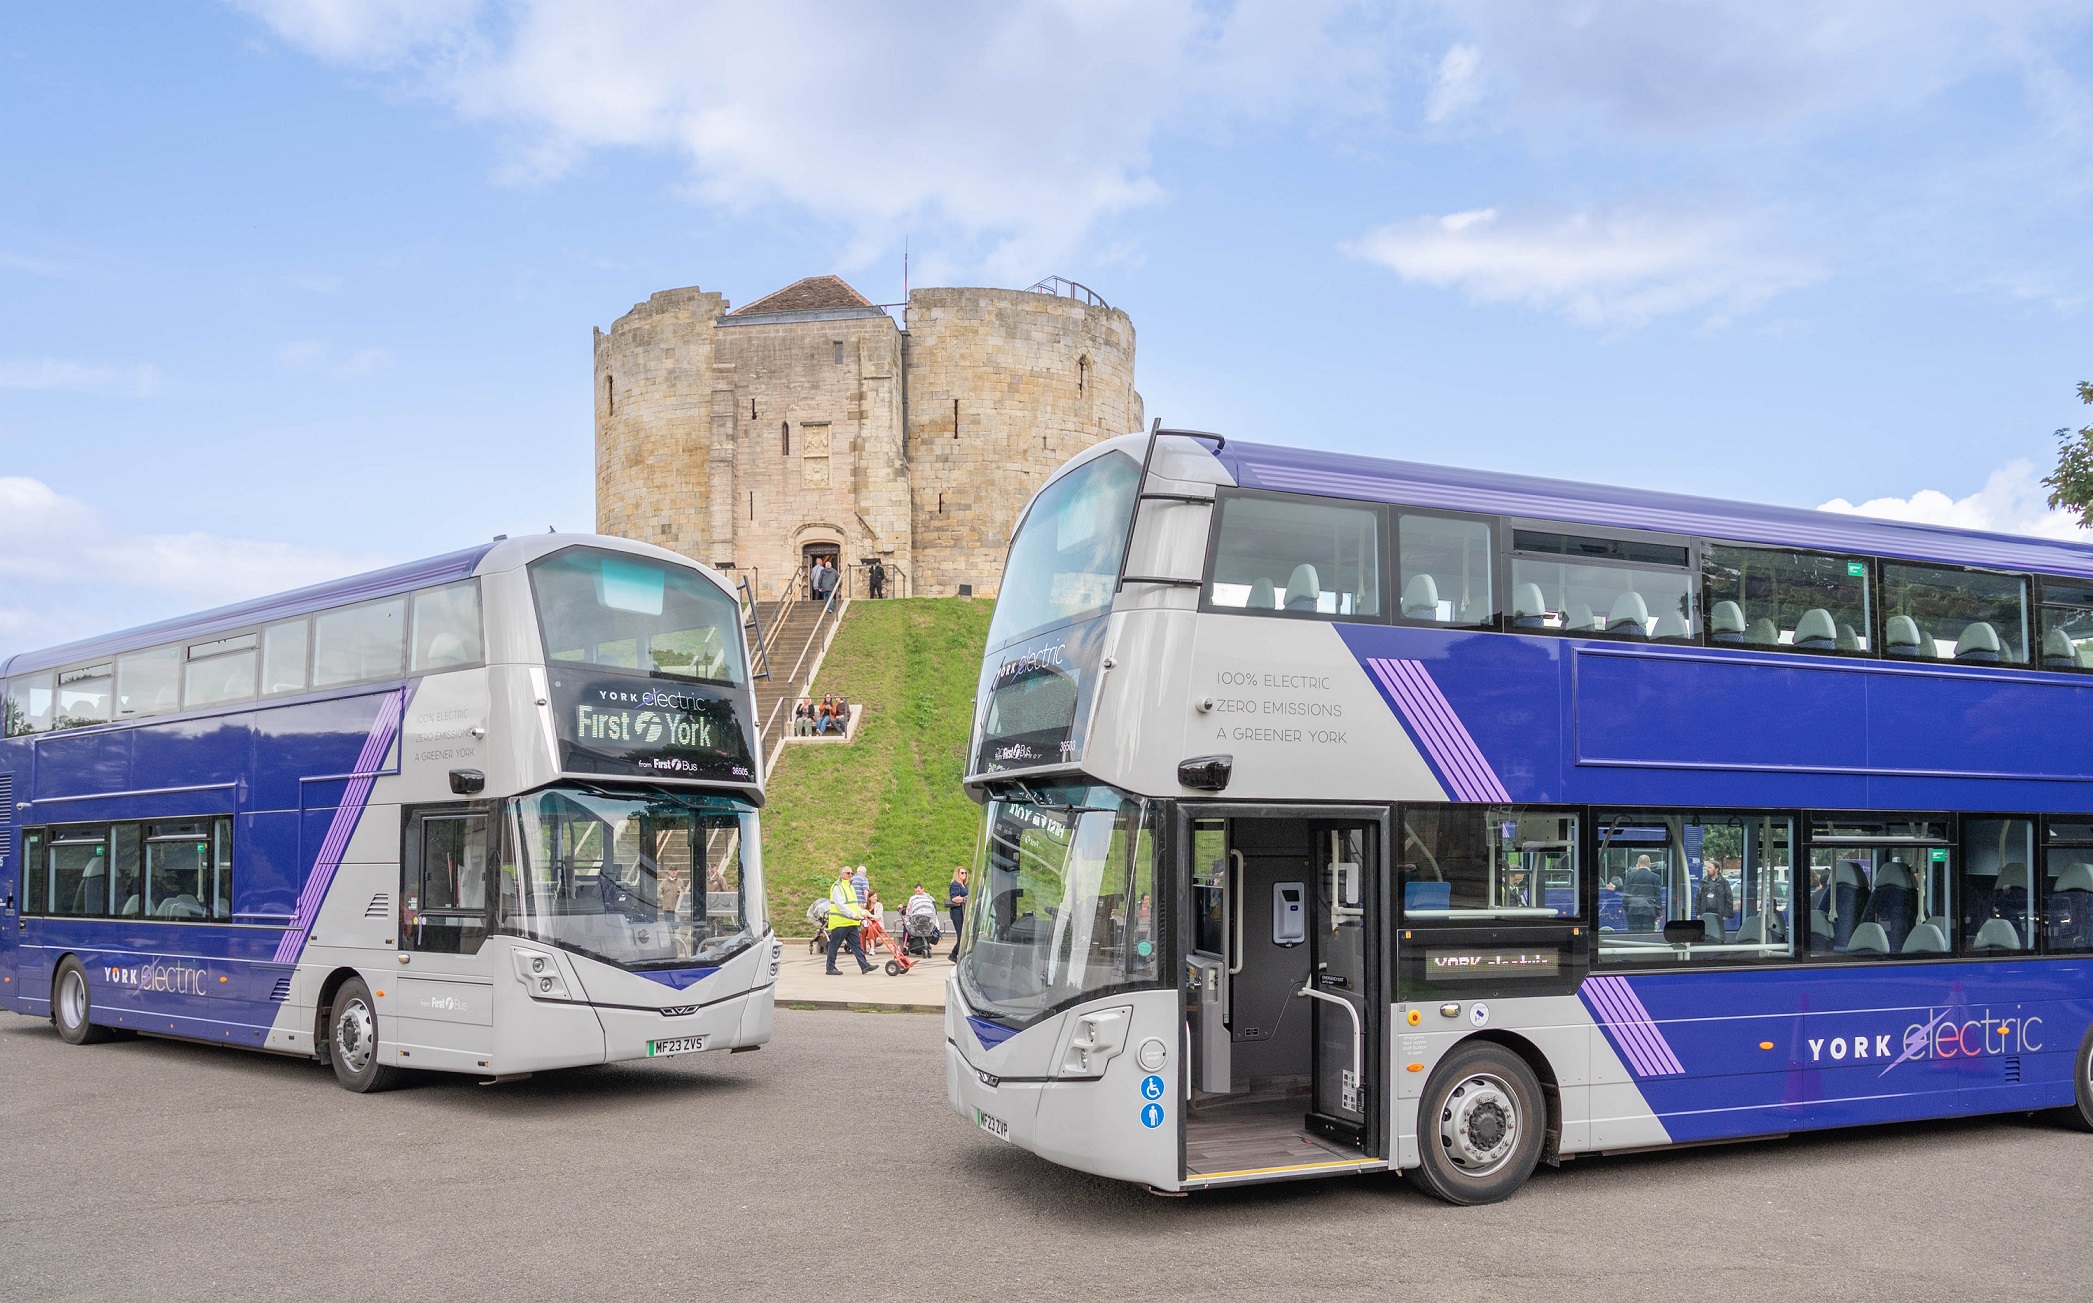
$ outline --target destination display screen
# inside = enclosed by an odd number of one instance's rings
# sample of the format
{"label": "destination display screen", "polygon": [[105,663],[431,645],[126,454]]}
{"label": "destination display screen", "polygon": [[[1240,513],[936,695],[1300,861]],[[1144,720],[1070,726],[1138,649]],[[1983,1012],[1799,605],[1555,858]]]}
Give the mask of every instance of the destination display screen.
{"label": "destination display screen", "polygon": [[1560,952],[1553,948],[1501,948],[1427,949],[1425,953],[1425,975],[1428,981],[1458,981],[1557,977],[1561,970]]}
{"label": "destination display screen", "polygon": [[1084,742],[1082,725],[1087,715],[1107,620],[1097,618],[1017,642],[987,658],[979,687],[974,773],[988,773],[1070,763],[1080,760]]}
{"label": "destination display screen", "polygon": [[563,769],[569,772],[699,779],[744,783],[754,782],[753,746],[737,710],[738,693],[732,689],[596,674],[584,675],[562,668],[553,673],[551,703],[555,713]]}

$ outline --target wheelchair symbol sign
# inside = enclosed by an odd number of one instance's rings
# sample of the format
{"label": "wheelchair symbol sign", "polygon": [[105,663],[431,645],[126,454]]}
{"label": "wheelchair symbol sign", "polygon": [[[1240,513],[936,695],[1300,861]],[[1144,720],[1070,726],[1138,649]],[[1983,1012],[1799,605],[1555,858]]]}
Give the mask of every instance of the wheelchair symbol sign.
{"label": "wheelchair symbol sign", "polygon": [[1151,1102],[1144,1107],[1141,1112],[1141,1120],[1144,1126],[1150,1129],[1158,1128],[1164,1120],[1164,1111],[1159,1104]]}
{"label": "wheelchair symbol sign", "polygon": [[1150,1075],[1145,1078],[1141,1084],[1141,1092],[1145,1099],[1152,1101],[1161,1099],[1166,1089],[1162,1078],[1158,1075]]}

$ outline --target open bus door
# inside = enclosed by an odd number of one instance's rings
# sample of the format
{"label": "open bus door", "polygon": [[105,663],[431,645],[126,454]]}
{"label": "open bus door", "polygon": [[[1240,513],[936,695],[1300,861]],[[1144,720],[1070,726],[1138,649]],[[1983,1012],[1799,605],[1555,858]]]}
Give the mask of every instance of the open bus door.
{"label": "open bus door", "polygon": [[1385,1159],[1385,1066],[1382,852],[1386,812],[1278,807],[1196,807],[1185,810],[1179,867],[1189,925],[1184,931],[1185,1012],[1191,1074],[1185,1116],[1185,1179],[1189,1183],[1267,1179],[1353,1167],[1382,1166]]}

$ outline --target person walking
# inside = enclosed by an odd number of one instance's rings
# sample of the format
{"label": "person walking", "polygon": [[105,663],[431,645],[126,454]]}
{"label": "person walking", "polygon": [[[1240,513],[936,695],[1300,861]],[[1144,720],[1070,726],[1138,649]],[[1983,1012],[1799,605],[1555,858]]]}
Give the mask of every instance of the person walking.
{"label": "person walking", "polygon": [[[866,866],[859,864],[849,878],[855,891],[857,901],[861,909],[868,905],[870,889]],[[850,871],[846,868],[846,874]]]}
{"label": "person walking", "polygon": [[839,951],[846,947],[859,964],[861,973],[869,973],[873,966],[866,960],[859,934],[859,927],[863,914],[860,898],[847,866],[840,870],[836,881],[831,888],[827,926],[829,934],[826,968],[827,975],[842,975],[836,962]]}
{"label": "person walking", "polygon": [[948,896],[947,903],[955,940],[951,957],[955,962],[958,958],[961,939],[961,924],[968,895],[967,880],[967,871],[963,866],[955,870],[953,878],[948,884]]}

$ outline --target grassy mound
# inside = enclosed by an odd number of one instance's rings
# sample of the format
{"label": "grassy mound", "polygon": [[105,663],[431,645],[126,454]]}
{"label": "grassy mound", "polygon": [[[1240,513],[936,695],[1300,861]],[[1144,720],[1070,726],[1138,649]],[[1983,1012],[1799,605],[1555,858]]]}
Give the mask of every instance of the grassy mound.
{"label": "grassy mound", "polygon": [[839,865],[864,863],[886,906],[898,910],[919,880],[940,900],[953,867],[971,863],[980,824],[979,810],[960,789],[973,700],[993,602],[945,598],[853,602],[825,660],[812,693],[838,692],[867,707],[858,740],[847,746],[787,745],[769,784],[763,820],[766,885],[774,922],[787,935],[799,931],[807,902],[826,892]]}

